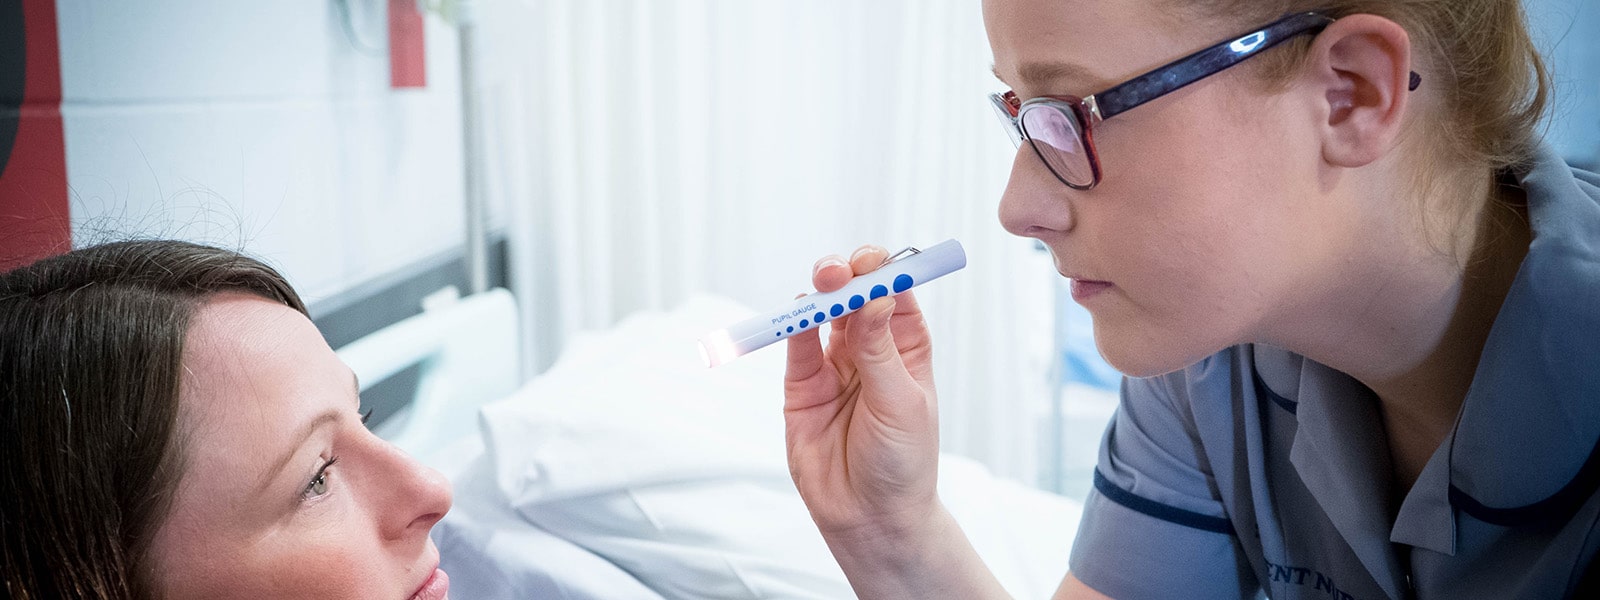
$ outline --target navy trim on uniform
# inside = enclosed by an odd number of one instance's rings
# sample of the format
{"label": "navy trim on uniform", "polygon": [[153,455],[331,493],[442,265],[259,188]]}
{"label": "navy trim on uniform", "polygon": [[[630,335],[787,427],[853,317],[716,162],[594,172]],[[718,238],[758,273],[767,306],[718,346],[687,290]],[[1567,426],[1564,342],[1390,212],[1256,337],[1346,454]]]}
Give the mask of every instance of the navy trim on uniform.
{"label": "navy trim on uniform", "polygon": [[1260,376],[1258,371],[1252,369],[1253,380],[1257,391],[1258,396],[1264,395],[1270,399],[1280,407],[1292,414],[1297,414],[1297,402],[1289,400],[1275,392],[1268,386]]}
{"label": "navy trim on uniform", "polygon": [[1201,530],[1230,535],[1234,535],[1234,529],[1228,519],[1201,514],[1159,503],[1136,495],[1115,485],[1111,482],[1096,468],[1094,472],[1094,487],[1108,499],[1131,510],[1165,521]]}
{"label": "navy trim on uniform", "polygon": [[1486,506],[1453,484],[1449,487],[1449,500],[1451,505],[1486,523],[1506,527],[1518,527],[1543,524],[1558,523],[1566,520],[1600,488],[1600,443],[1596,444],[1578,473],[1562,488],[1546,499],[1525,506],[1510,508],[1497,508]]}

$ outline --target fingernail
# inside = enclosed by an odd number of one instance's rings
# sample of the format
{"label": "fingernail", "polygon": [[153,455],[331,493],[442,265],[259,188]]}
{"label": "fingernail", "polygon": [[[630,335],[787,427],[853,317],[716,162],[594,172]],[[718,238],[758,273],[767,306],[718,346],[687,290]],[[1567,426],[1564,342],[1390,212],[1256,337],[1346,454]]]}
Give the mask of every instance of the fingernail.
{"label": "fingernail", "polygon": [[816,268],[819,271],[832,266],[848,266],[848,263],[841,259],[835,256],[830,256],[819,261]]}
{"label": "fingernail", "polygon": [[851,256],[851,260],[852,262],[857,258],[872,250],[872,248],[868,246],[864,246],[857,249]]}

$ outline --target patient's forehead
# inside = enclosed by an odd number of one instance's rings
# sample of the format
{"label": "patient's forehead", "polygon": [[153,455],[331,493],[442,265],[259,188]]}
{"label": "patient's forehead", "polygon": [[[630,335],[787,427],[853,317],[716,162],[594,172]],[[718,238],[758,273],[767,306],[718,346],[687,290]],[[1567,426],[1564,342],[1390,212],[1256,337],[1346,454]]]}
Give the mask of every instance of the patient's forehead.
{"label": "patient's forehead", "polygon": [[182,377],[185,392],[233,399],[232,403],[247,400],[270,400],[274,396],[301,394],[344,368],[311,322],[304,315],[282,304],[246,294],[231,293],[216,296],[198,309],[185,339]]}
{"label": "patient's forehead", "polygon": [[185,483],[215,488],[202,491],[227,496],[239,493],[238,478],[253,479],[293,441],[288,439],[301,423],[334,406],[354,410],[350,375],[308,318],[287,306],[247,294],[221,294],[207,301],[196,313],[185,340],[180,405],[180,430],[187,462]]}

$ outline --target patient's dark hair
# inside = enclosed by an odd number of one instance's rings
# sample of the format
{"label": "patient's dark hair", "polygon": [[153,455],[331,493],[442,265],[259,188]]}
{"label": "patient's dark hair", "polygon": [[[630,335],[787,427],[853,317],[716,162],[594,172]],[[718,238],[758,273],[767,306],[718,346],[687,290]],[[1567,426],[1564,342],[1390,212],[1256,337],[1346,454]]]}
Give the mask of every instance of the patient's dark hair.
{"label": "patient's dark hair", "polygon": [[90,598],[147,598],[155,596],[146,555],[153,535],[166,513],[182,467],[177,429],[184,340],[193,315],[211,294],[232,291],[258,295],[306,313],[303,302],[279,273],[260,262],[228,250],[176,241],[127,241],[88,247],[0,274],[0,498],[0,582],[6,597],[21,599]]}

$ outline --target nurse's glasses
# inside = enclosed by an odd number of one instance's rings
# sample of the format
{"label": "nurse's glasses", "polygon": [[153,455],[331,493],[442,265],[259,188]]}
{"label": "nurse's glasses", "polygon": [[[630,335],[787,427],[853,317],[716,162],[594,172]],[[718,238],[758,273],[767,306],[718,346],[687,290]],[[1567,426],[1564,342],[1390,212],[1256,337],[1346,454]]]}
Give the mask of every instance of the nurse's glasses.
{"label": "nurse's glasses", "polygon": [[[1260,29],[1202,50],[1103,91],[1083,98],[1072,96],[1044,96],[1023,102],[1011,91],[989,96],[1015,145],[1026,140],[1054,175],[1064,184],[1078,190],[1092,189],[1100,182],[1102,171],[1094,146],[1093,127],[1097,123],[1220,72],[1298,35],[1319,33],[1335,20],[1317,12],[1305,12],[1286,16]],[[1411,72],[1409,88],[1414,91],[1420,84],[1420,75]]]}

